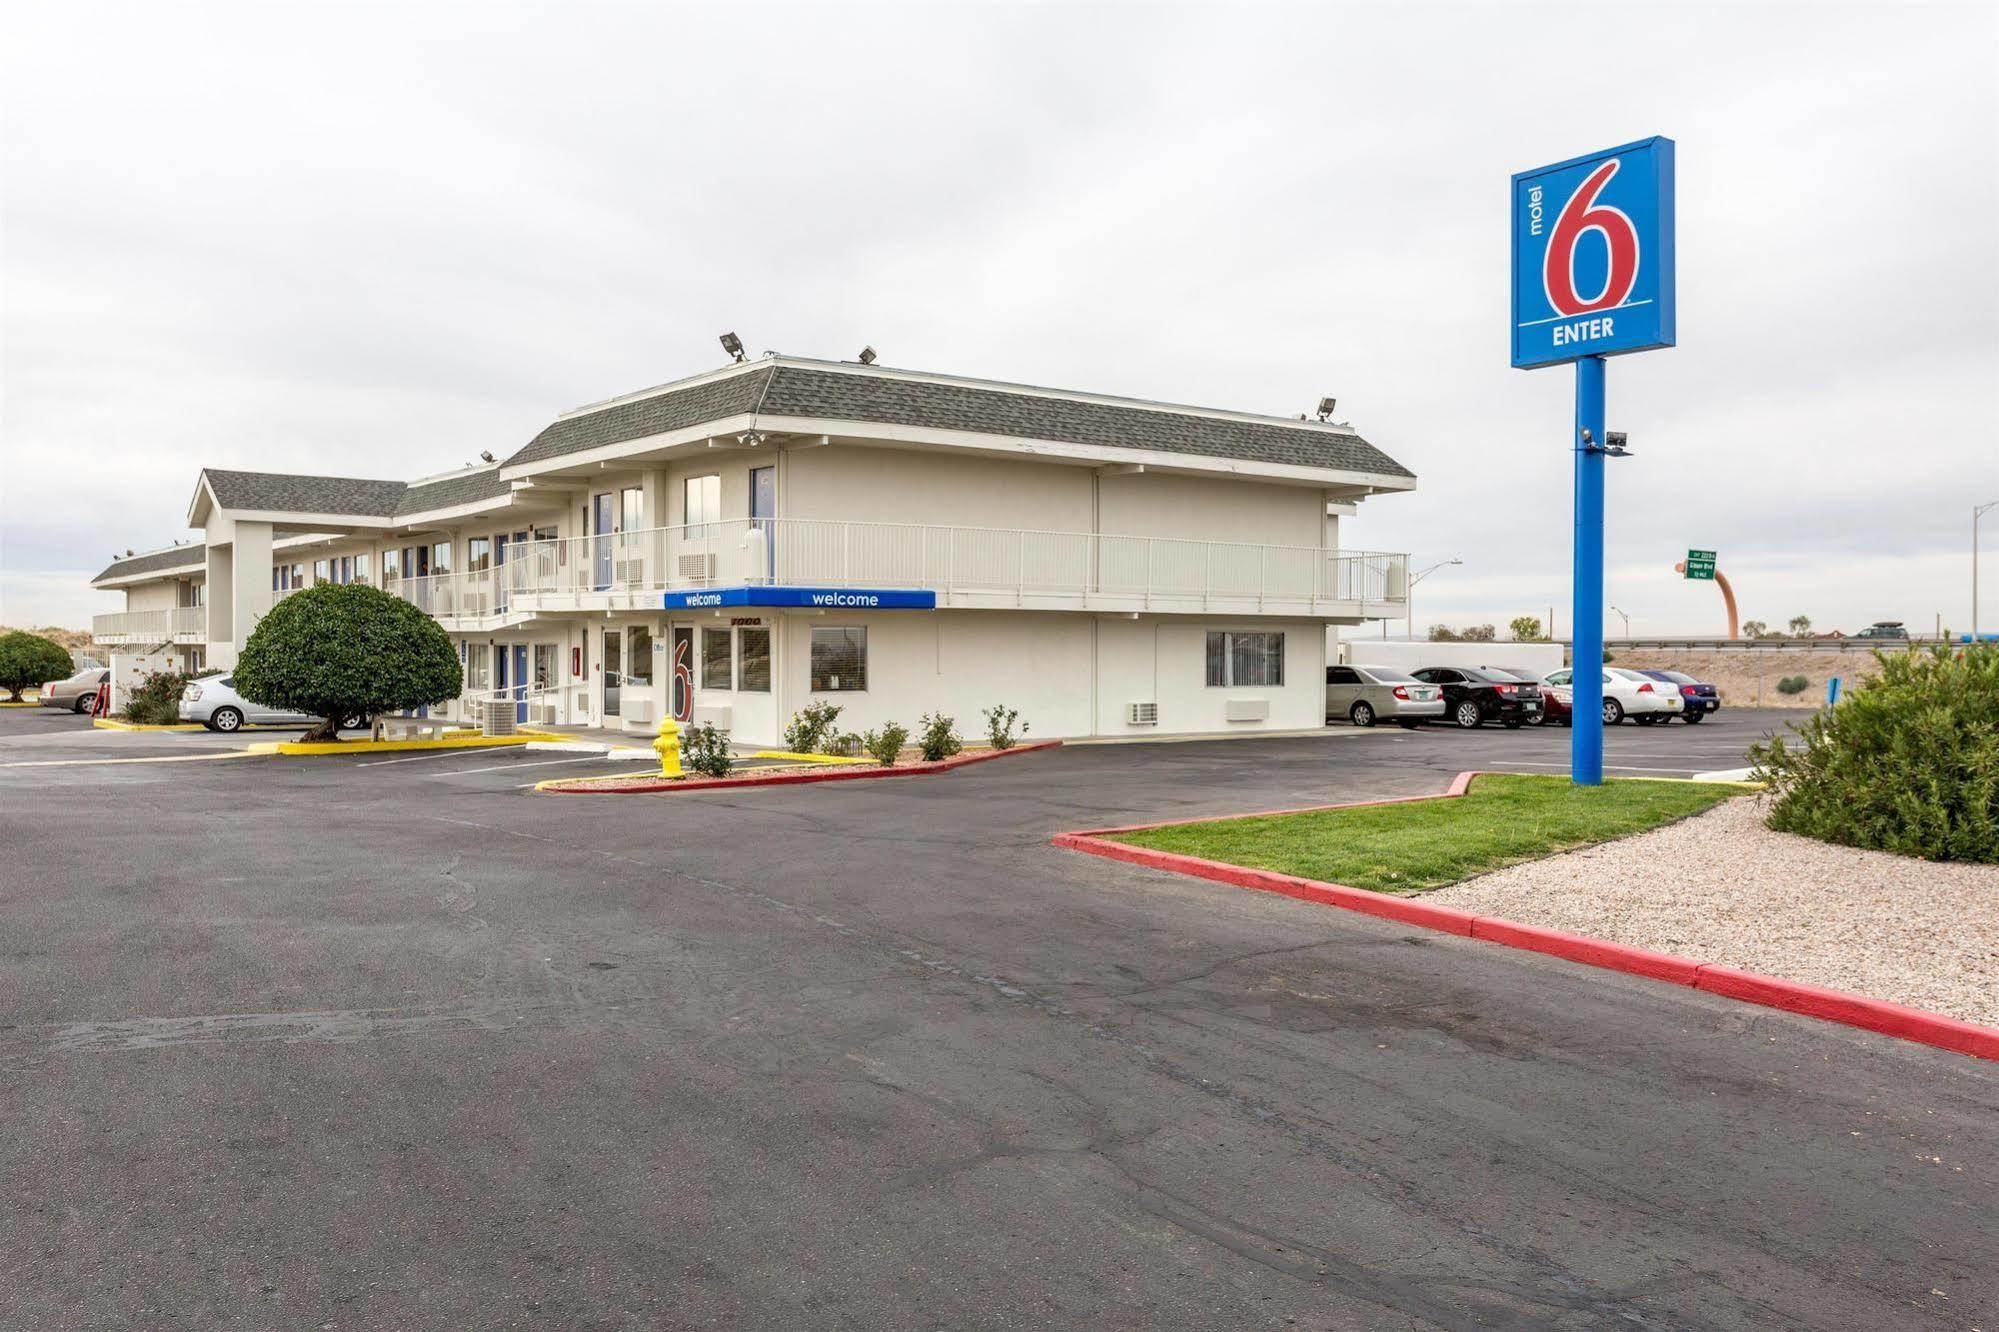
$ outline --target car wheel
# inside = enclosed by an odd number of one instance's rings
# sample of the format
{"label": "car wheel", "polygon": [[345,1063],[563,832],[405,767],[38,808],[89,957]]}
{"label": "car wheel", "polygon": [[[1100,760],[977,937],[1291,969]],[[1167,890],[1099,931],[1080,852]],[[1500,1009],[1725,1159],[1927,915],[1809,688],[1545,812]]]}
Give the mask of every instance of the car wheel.
{"label": "car wheel", "polygon": [[95,694],[92,692],[78,697],[72,706],[72,710],[80,715],[90,712],[94,703]]}
{"label": "car wheel", "polygon": [[1545,712],[1540,712],[1531,715],[1527,724],[1538,727],[1547,724],[1548,718]]}
{"label": "car wheel", "polygon": [[1375,713],[1371,705],[1364,701],[1357,701],[1350,710],[1349,718],[1354,726],[1364,728],[1373,727],[1376,722]]}
{"label": "car wheel", "polygon": [[237,708],[230,706],[217,707],[211,716],[210,725],[212,729],[226,733],[231,733],[240,730],[244,723],[244,714]]}
{"label": "car wheel", "polygon": [[1684,720],[1690,724],[1697,724],[1704,720],[1705,712],[1697,710],[1686,712]]}
{"label": "car wheel", "polygon": [[1602,715],[1603,723],[1607,725],[1616,725],[1623,721],[1625,714],[1621,704],[1615,699],[1605,698],[1602,703]]}
{"label": "car wheel", "polygon": [[339,719],[337,729],[344,730],[358,730],[366,728],[368,724],[367,718],[361,714],[349,714]]}
{"label": "car wheel", "polygon": [[1468,699],[1459,703],[1453,713],[1453,719],[1460,728],[1471,729],[1479,727],[1482,723],[1482,711],[1476,702]]}

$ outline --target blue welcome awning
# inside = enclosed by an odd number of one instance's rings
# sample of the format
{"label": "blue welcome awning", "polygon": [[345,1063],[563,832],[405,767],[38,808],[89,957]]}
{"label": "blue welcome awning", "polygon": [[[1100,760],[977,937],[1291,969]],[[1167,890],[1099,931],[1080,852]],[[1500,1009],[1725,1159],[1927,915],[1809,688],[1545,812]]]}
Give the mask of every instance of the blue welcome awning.
{"label": "blue welcome awning", "polygon": [[838,588],[782,586],[741,586],[737,587],[664,592],[662,605],[666,609],[698,609],[732,607],[789,607],[860,610],[936,609],[935,590]]}

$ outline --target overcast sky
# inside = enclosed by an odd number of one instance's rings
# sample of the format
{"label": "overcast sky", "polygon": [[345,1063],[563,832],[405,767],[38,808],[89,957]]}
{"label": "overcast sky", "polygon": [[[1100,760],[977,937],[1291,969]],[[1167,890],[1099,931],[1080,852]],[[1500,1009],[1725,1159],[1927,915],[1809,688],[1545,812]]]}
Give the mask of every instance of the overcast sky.
{"label": "overcast sky", "polygon": [[[1372,6],[391,4],[11,4],[0,13],[0,622],[79,625],[120,603],[84,586],[112,553],[179,539],[198,466],[404,478],[517,448],[564,408],[718,366],[723,329],[761,350],[844,359],[871,342],[890,365],[1285,414],[1337,394],[1340,415],[1420,475],[1419,491],[1364,503],[1344,543],[1462,562],[1421,585],[1418,625],[1568,613],[1571,370],[1507,367],[1507,183],[1511,171],[1658,133],[1679,142],[1680,347],[1612,360],[1608,414],[1637,456],[1611,465],[1608,595],[1638,633],[1720,633],[1719,596],[1671,573],[1688,546],[1716,548],[1749,616],[1855,629],[1876,618],[1968,623],[1970,503],[1999,497],[1999,5]],[[1999,626],[1999,553],[1988,562],[1984,621]]]}

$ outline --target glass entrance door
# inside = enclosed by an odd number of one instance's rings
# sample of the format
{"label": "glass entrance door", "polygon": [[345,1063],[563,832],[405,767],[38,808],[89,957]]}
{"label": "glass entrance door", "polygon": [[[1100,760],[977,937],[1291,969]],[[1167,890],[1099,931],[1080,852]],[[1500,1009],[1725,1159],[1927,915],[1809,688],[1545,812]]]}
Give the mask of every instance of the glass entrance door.
{"label": "glass entrance door", "polygon": [[606,719],[620,715],[620,697],[622,681],[622,650],[623,630],[607,628],[601,631],[603,674],[603,712]]}

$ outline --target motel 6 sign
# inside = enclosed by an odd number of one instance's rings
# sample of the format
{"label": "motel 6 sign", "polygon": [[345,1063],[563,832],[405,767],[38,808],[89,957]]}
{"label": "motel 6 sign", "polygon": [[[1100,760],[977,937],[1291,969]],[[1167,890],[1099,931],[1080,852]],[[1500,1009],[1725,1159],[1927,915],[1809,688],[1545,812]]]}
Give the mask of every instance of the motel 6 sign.
{"label": "motel 6 sign", "polygon": [[1670,346],[1675,344],[1674,145],[1671,139],[1656,137],[1517,174],[1512,179],[1512,366],[1524,368]]}

